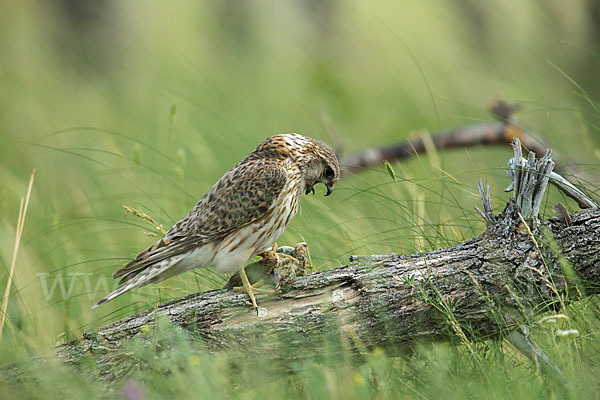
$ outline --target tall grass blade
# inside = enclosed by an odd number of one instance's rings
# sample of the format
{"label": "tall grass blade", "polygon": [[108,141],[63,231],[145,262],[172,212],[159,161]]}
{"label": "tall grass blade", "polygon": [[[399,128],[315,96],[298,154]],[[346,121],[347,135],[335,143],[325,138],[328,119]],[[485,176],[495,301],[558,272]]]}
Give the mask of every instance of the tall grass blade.
{"label": "tall grass blade", "polygon": [[19,247],[27,211],[35,175],[35,168],[32,172],[29,183],[26,196],[21,198],[19,213],[17,224],[16,234],[9,274],[2,304],[2,311],[0,314],[0,339],[2,338],[4,325],[6,318],[10,292],[12,284]]}

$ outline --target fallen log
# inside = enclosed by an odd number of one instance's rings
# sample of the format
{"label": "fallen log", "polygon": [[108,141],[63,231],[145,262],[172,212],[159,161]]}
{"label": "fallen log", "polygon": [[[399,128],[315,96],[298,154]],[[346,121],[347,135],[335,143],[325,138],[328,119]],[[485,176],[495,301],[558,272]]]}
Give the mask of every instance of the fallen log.
{"label": "fallen log", "polygon": [[[493,215],[489,197],[480,183],[483,206],[481,213],[487,222],[487,230],[480,235],[455,246],[426,253],[407,255],[386,254],[382,255],[352,256],[347,266],[288,279],[278,293],[257,297],[261,307],[258,315],[251,311],[246,294],[224,289],[190,295],[114,322],[96,331],[82,334],[80,338],[56,347],[55,354],[62,362],[79,368],[92,362],[94,367],[85,372],[105,382],[123,377],[140,362],[128,350],[133,340],[156,347],[155,327],[161,320],[188,333],[192,339],[212,353],[233,348],[238,356],[245,358],[260,354],[278,364],[317,356],[337,345],[352,350],[358,354],[378,347],[393,355],[418,342],[436,340],[455,341],[466,344],[473,340],[505,338],[519,326],[528,324],[541,311],[573,299],[573,286],[580,289],[577,293],[597,294],[600,290],[600,212],[596,207],[577,212],[566,218],[537,221],[537,214],[553,165],[549,154],[537,161],[532,153],[527,161],[520,157],[520,143],[510,164],[515,195],[498,216]],[[18,376],[19,368],[13,365],[0,374],[6,377]]]}
{"label": "fallen log", "polygon": [[61,361],[77,366],[93,355],[99,379],[112,380],[125,374],[137,361],[125,355],[128,343],[135,339],[150,344],[153,340],[153,328],[160,317],[189,332],[211,352],[234,348],[243,358],[256,354],[269,355],[275,363],[317,356],[332,343],[325,343],[322,338],[339,331],[347,345],[359,352],[378,347],[393,353],[422,340],[457,340],[465,344],[473,338],[501,338],[519,325],[530,323],[532,318],[544,308],[558,307],[573,294],[568,288],[590,282],[580,289],[590,295],[600,292],[600,212],[593,208],[573,213],[568,223],[563,218],[537,222],[537,215],[553,164],[549,153],[538,161],[532,153],[528,161],[521,158],[519,144],[515,144],[515,157],[511,160],[514,196],[500,215],[494,216],[488,196],[480,185],[487,228],[484,233],[456,246],[421,254],[352,256],[347,266],[294,278],[275,295],[262,295],[258,298],[261,308],[258,316],[252,312],[244,294],[226,289],[190,295],[115,322],[56,348],[56,354]]}
{"label": "fallen log", "polygon": [[[600,278],[600,211],[591,209],[573,213],[569,227],[558,221],[544,221],[540,226],[562,251],[556,255],[546,246],[536,247],[526,232],[518,229],[516,219],[509,237],[498,236],[493,228],[478,236],[456,246],[423,254],[403,255],[353,256],[348,266],[300,277],[293,282],[285,293],[272,296],[261,295],[259,301],[264,310],[259,317],[251,312],[244,294],[228,290],[216,290],[184,297],[112,323],[95,332],[83,334],[80,339],[66,343],[56,349],[57,357],[68,364],[79,365],[92,354],[97,358],[97,370],[102,380],[112,380],[127,372],[135,361],[123,356],[127,344],[134,338],[150,343],[153,339],[152,329],[158,317],[166,317],[172,324],[194,332],[195,336],[211,351],[236,348],[241,352],[268,354],[278,357],[300,358],[318,355],[324,349],[319,346],[319,336],[339,329],[357,349],[380,347],[391,352],[420,340],[464,340],[472,337],[497,338],[517,325],[524,323],[524,314],[532,319],[544,303],[549,307],[564,300],[568,282],[561,267],[561,257],[569,262],[581,281],[593,283],[586,288],[588,294],[598,293]],[[502,215],[510,214],[514,208],[512,201]],[[283,347],[293,348],[295,352],[286,351]],[[295,341],[281,341],[287,337]]]}

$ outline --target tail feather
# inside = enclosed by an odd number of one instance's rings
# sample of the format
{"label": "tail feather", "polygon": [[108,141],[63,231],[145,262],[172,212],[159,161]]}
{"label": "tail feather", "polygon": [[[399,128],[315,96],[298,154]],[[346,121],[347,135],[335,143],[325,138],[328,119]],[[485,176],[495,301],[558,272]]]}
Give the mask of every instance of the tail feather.
{"label": "tail feather", "polygon": [[111,300],[132,289],[152,283],[159,282],[171,276],[170,269],[181,260],[182,257],[175,257],[175,258],[162,261],[154,265],[148,267],[138,272],[126,280],[126,282],[120,281],[124,284],[103,298],[90,308],[93,309]]}
{"label": "tail feather", "polygon": [[103,298],[91,307],[91,309],[93,309],[109,301],[130,290],[136,287],[136,286],[129,285],[125,285],[120,287]]}

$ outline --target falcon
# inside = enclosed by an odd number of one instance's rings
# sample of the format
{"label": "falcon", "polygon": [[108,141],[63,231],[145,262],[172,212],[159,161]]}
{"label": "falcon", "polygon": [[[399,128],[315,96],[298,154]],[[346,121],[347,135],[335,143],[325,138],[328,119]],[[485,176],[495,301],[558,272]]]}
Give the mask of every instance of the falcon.
{"label": "falcon", "polygon": [[248,295],[256,311],[257,305],[254,294],[259,290],[249,282],[244,269],[246,260],[269,249],[284,231],[296,213],[301,195],[315,192],[314,186],[322,182],[326,187],[326,196],[330,195],[340,176],[340,170],[337,158],[332,149],[320,141],[294,133],[271,136],[263,141],[256,149],[224,175],[200,200],[191,211],[172,227],[162,238],[140,253],[130,262],[113,274],[113,278],[120,278],[120,287],[100,300],[92,309],[134,288],[161,281],[194,268],[204,268],[214,266],[219,273],[239,273],[244,290]]}

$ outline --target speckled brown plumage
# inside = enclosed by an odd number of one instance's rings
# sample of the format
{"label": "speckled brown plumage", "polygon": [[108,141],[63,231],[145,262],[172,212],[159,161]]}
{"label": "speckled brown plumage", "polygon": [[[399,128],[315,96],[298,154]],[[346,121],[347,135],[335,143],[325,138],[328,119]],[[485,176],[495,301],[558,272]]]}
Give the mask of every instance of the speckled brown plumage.
{"label": "speckled brown plumage", "polygon": [[297,211],[300,196],[304,193],[314,192],[314,184],[325,183],[328,195],[339,178],[340,170],[336,156],[328,146],[316,140],[296,134],[283,134],[269,137],[242,161],[225,174],[201,199],[191,211],[178,222],[160,239],[119,270],[112,276],[119,278],[122,286],[98,302],[97,306],[133,288],[161,281],[169,277],[193,268],[216,266],[218,271],[232,273],[241,270],[248,259],[270,247],[285,229]]}

